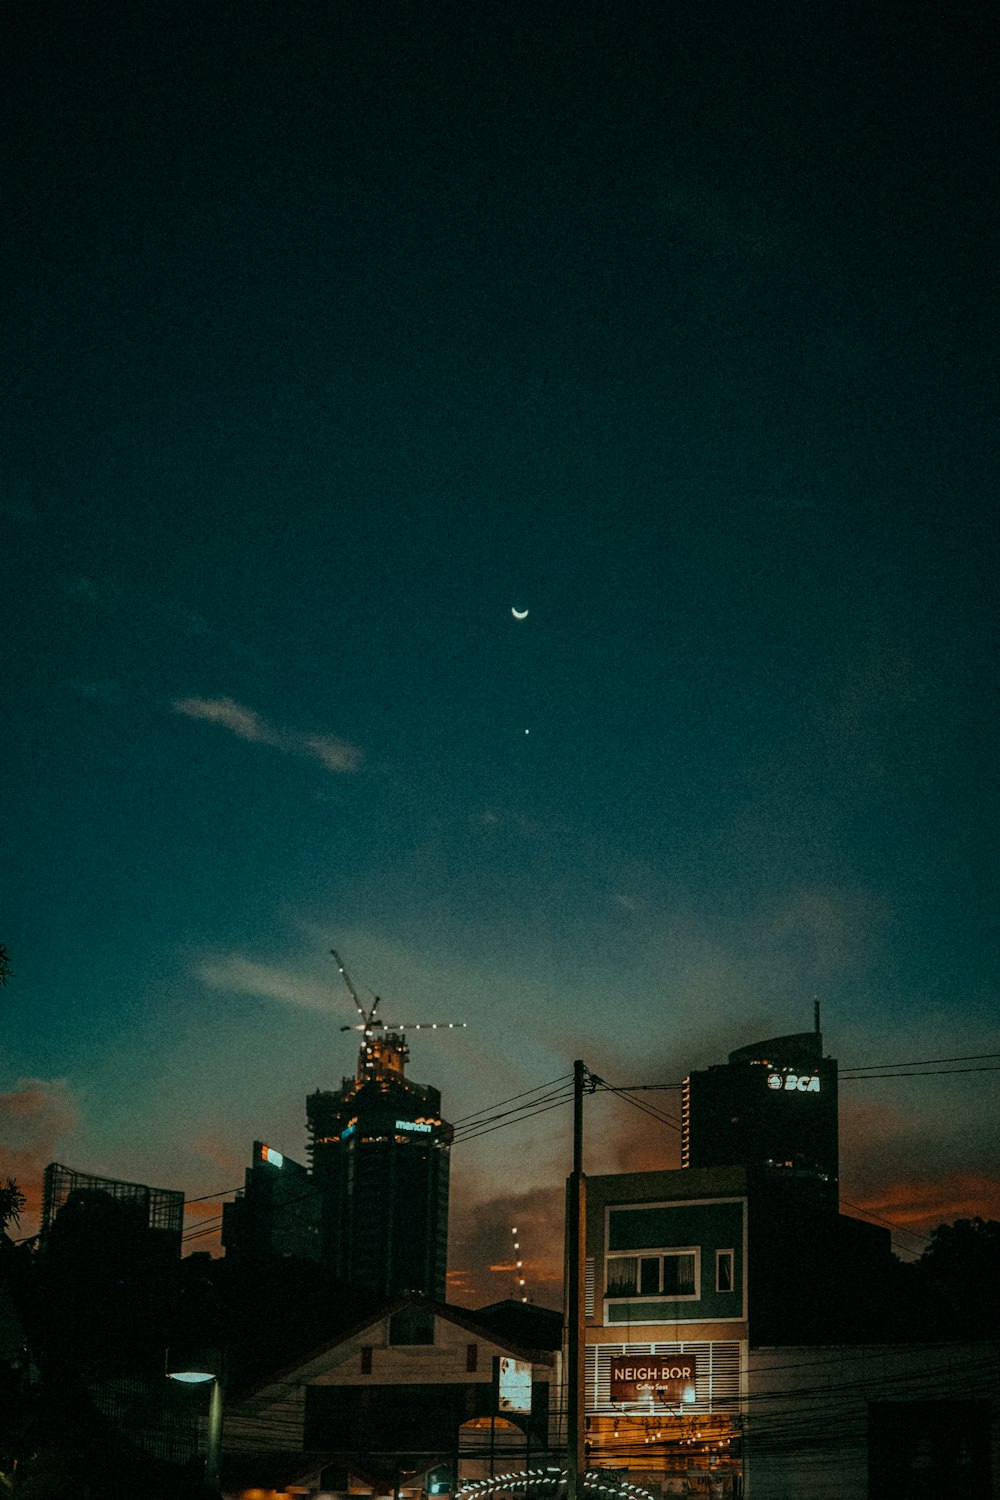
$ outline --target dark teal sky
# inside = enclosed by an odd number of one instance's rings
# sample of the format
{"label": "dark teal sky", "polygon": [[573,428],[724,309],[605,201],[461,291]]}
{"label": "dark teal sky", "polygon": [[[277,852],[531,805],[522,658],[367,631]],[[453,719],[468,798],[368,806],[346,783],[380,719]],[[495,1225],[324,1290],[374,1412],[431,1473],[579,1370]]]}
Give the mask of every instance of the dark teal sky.
{"label": "dark teal sky", "polygon": [[[36,1182],[46,1159],[201,1193],[237,1185],[255,1135],[303,1156],[305,1092],[352,1070],[351,1013],[326,949],[403,1010],[470,1022],[463,1037],[414,1043],[413,1076],[439,1084],[452,1118],[565,1072],[577,1055],[611,1079],[672,1081],[756,1037],[808,1027],[819,995],[828,1047],[846,1064],[997,1051],[996,229],[987,11],[905,6],[506,5],[72,4],[17,4],[6,59],[3,472],[5,702],[1,933],[13,956],[0,1090],[9,1163]],[[991,1075],[845,1086],[845,1194],[905,1223],[1000,1209]],[[566,1145],[553,1117],[456,1154],[456,1246],[465,1245],[462,1214],[487,1224],[561,1179]],[[677,1148],[594,1103],[594,1169]],[[511,1150],[528,1164],[504,1180]]]}

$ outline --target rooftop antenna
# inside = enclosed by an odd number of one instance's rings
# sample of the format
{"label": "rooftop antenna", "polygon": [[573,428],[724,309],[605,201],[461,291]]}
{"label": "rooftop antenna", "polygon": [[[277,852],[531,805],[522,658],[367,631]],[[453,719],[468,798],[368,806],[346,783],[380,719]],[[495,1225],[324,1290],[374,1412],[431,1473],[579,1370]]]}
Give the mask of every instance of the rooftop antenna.
{"label": "rooftop antenna", "polygon": [[814,1030],[816,1035],[819,1036],[821,1031],[820,1020],[820,1002],[818,996],[814,996]]}
{"label": "rooftop antenna", "polygon": [[404,1034],[407,1030],[424,1029],[465,1029],[466,1022],[409,1022],[387,1023],[377,1014],[381,999],[377,994],[370,1008],[366,1011],[337,951],[330,951],[361,1018],[361,1022],[341,1026],[341,1031],[357,1031],[363,1033],[358,1065],[358,1081],[381,1074],[395,1073],[402,1077],[409,1054]]}

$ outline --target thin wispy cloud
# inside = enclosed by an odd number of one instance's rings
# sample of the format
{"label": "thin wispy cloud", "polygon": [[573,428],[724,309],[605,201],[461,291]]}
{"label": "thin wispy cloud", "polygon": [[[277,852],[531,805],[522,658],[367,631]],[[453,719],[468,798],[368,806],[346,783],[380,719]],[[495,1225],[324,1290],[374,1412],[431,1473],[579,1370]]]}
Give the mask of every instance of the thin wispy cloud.
{"label": "thin wispy cloud", "polygon": [[880,1190],[861,1195],[856,1206],[870,1213],[883,1215],[898,1224],[930,1227],[959,1218],[981,1216],[994,1217],[1000,1200],[1000,1181],[986,1174],[957,1170],[940,1176],[898,1177]]}
{"label": "thin wispy cloud", "polygon": [[173,701],[172,707],[175,712],[186,717],[219,725],[246,741],[270,746],[285,753],[316,760],[327,770],[336,774],[352,773],[360,768],[362,757],[361,749],[335,736],[280,729],[270,723],[254,710],[227,697],[214,699],[190,697]]}
{"label": "thin wispy cloud", "polygon": [[229,698],[217,699],[205,699],[192,697],[174,701],[173,706],[175,711],[185,716],[221,725],[245,740],[280,746],[281,736],[254,711]]}
{"label": "thin wispy cloud", "polygon": [[210,988],[223,992],[261,998],[302,1008],[331,1010],[331,983],[311,979],[293,971],[263,964],[237,954],[222,957],[201,962],[196,971],[202,982]]}
{"label": "thin wispy cloud", "polygon": [[360,752],[355,746],[331,736],[319,735],[307,737],[304,741],[304,749],[332,772],[351,772],[358,769],[360,762]]}

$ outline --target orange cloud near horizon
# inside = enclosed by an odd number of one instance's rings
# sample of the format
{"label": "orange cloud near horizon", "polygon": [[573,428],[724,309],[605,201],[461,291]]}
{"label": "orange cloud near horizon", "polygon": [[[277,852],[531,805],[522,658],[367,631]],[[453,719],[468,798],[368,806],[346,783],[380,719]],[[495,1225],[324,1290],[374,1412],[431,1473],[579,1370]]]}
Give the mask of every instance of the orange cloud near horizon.
{"label": "orange cloud near horizon", "polygon": [[1000,1181],[982,1175],[960,1172],[954,1172],[939,1178],[896,1179],[878,1190],[860,1195],[855,1207],[874,1215],[878,1214],[902,1226],[934,1228],[941,1224],[974,1217],[989,1219],[1000,1217]]}
{"label": "orange cloud near horizon", "polygon": [[65,1079],[21,1078],[9,1092],[0,1093],[0,1177],[13,1179],[27,1198],[20,1225],[15,1227],[17,1238],[30,1238],[40,1227],[43,1198],[43,1175],[46,1166],[56,1158],[57,1148],[78,1128],[79,1114],[77,1103]]}

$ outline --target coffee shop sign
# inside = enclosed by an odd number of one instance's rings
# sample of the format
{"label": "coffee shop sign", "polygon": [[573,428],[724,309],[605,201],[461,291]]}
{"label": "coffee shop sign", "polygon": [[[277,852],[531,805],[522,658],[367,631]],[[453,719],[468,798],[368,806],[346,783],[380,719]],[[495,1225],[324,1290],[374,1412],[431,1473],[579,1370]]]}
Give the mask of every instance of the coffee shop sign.
{"label": "coffee shop sign", "polygon": [[641,1402],[672,1403],[693,1402],[696,1398],[696,1363],[694,1357],[664,1358],[650,1358],[618,1356],[612,1358],[610,1373],[610,1398],[613,1403],[632,1403]]}

